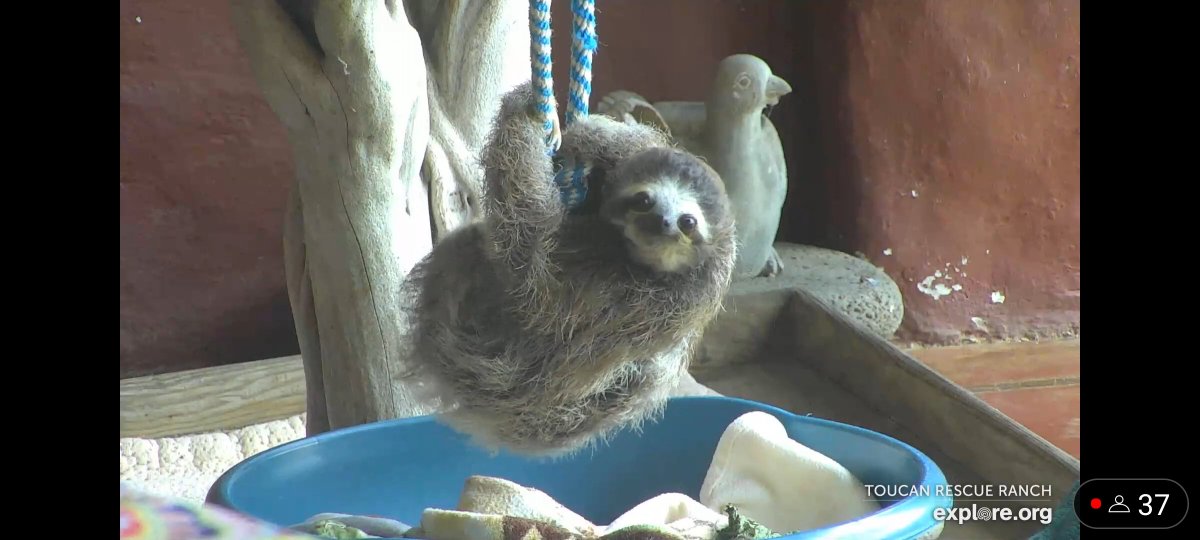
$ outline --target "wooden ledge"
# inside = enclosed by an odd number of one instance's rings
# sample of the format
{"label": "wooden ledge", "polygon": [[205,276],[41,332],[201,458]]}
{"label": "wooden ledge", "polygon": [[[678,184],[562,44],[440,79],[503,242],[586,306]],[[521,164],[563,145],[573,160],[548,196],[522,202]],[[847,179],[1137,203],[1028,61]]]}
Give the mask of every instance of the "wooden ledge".
{"label": "wooden ledge", "polygon": [[[305,381],[301,356],[293,356],[121,380],[121,437],[155,438],[234,429],[305,413]],[[1028,343],[1003,343],[940,347],[900,348],[924,364],[975,393],[1019,387],[1078,383],[1078,338],[1069,340]],[[1008,377],[1000,384],[982,375]],[[702,360],[695,368],[701,372],[706,366]],[[1004,374],[994,373],[1003,366]],[[733,362],[726,357],[721,363]]]}
{"label": "wooden ledge", "polygon": [[127,379],[120,382],[120,437],[154,438],[233,429],[292,416],[305,412],[305,380],[301,356],[286,357]]}

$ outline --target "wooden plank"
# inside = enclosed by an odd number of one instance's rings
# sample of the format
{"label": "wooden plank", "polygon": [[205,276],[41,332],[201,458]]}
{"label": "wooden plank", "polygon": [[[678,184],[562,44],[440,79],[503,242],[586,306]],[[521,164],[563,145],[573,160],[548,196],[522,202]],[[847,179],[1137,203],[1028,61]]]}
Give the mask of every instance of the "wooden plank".
{"label": "wooden plank", "polygon": [[[247,425],[286,418],[305,411],[305,376],[299,355],[125,380],[121,382],[121,437],[160,437],[240,428]],[[803,318],[809,321],[798,329],[795,314],[778,317],[767,310],[744,317],[741,323],[762,326],[763,341],[755,346],[739,342],[746,351],[735,354],[723,347],[720,360],[693,366],[699,380],[715,384],[726,372],[705,373],[719,366],[751,367],[726,357],[744,357],[779,361],[812,363],[811,367],[827,371],[834,364],[843,364],[832,372],[848,369],[857,372],[866,350],[869,355],[894,359],[860,373],[875,378],[891,370],[886,366],[905,354],[881,339],[867,338],[872,345],[843,347],[845,343],[864,337],[846,335],[846,320],[836,327],[827,312],[820,324],[814,324],[811,312]],[[985,344],[906,351],[955,381],[963,374],[954,366],[984,362],[988,364],[1015,363],[1023,365],[1022,357],[1035,355],[1033,350],[1078,354],[1079,341],[1021,344]],[[864,387],[868,382],[850,373],[833,378],[857,393],[867,393],[855,408],[842,403],[836,409],[843,416],[864,406],[889,408]],[[900,409],[928,402],[924,399],[890,393],[885,401],[916,399]],[[798,307],[790,302],[802,302],[804,312],[814,310],[811,300],[788,299],[792,311]],[[933,384],[939,393],[957,385],[943,380]],[[883,425],[870,426],[888,433],[897,426],[894,419]],[[1010,429],[1012,420],[1006,417],[999,422],[1000,434]],[[972,396],[967,407],[991,407]],[[813,396],[814,388],[804,392],[795,389],[797,394],[823,399],[829,396]],[[963,400],[964,389],[956,388],[950,392]],[[933,416],[925,411],[912,411],[913,416]],[[906,384],[902,395],[917,388]],[[779,338],[789,344],[779,351]],[[931,391],[928,381],[918,386]],[[920,372],[929,368],[908,366]],[[909,425],[916,432],[925,431],[917,426]],[[1067,465],[1068,469],[1077,467],[1077,461]],[[913,361],[909,356],[898,365]],[[710,337],[721,339],[717,332]]]}
{"label": "wooden plank", "polygon": [[911,432],[931,439],[945,455],[969,466],[989,483],[1016,485],[1052,485],[1054,494],[1065,494],[1079,475],[1079,461],[959,386],[881,338],[861,328],[808,293],[792,290],[793,299],[787,323],[791,327],[796,357],[834,383],[852,392],[866,405],[887,415],[890,419]]}
{"label": "wooden plank", "polygon": [[906,352],[934,370],[963,387],[976,392],[1003,389],[1075,384],[1079,383],[1081,357],[1079,337],[1073,339],[1037,342],[1003,342],[913,349]]}
{"label": "wooden plank", "polygon": [[120,381],[120,436],[154,438],[238,428],[253,424],[289,417],[305,411],[305,378],[300,356],[287,357],[128,379]]}

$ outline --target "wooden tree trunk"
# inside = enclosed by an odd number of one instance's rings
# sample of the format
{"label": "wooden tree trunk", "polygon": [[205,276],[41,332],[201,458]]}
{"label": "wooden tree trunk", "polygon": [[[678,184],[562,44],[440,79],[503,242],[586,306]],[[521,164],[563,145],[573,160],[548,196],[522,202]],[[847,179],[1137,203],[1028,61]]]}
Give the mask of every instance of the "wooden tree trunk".
{"label": "wooden tree trunk", "polygon": [[411,19],[425,45],[431,133],[422,173],[430,190],[435,240],[478,215],[484,175],[479,163],[479,156],[499,107],[501,95],[530,78],[528,2],[521,0],[490,0],[485,2],[465,0],[411,1],[407,2]]}
{"label": "wooden tree trunk", "polygon": [[[482,178],[476,159],[502,92],[528,75],[528,34],[519,17],[521,2],[417,2],[413,18],[424,30],[413,28],[403,2],[355,0],[281,1],[273,0],[232,0],[235,25],[266,99],[285,126],[294,151],[296,181],[290,197],[284,239],[287,285],[305,367],[309,434],[384,419],[428,413],[432,409],[396,380],[405,367],[398,341],[403,326],[400,287],[408,270],[431,249],[435,228],[442,235],[472,218]],[[520,56],[525,66],[502,61]],[[425,50],[421,42],[438,46]]]}

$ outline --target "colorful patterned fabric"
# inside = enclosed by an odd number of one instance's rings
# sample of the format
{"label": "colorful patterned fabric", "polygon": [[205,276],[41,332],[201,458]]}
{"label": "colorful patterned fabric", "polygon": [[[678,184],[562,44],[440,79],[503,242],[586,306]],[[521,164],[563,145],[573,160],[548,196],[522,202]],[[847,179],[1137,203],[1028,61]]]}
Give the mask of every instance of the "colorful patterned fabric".
{"label": "colorful patterned fabric", "polygon": [[286,530],[217,506],[165,498],[136,492],[122,484],[120,498],[120,538],[126,540],[240,539],[245,540],[312,540],[317,537]]}

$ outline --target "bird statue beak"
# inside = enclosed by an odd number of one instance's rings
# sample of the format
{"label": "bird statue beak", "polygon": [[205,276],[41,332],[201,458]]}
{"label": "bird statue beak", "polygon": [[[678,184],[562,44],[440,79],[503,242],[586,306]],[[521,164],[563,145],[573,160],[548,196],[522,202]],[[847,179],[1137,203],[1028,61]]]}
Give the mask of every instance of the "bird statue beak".
{"label": "bird statue beak", "polygon": [[783,79],[775,75],[771,75],[767,82],[765,93],[766,97],[766,101],[768,105],[776,105],[781,97],[792,92],[792,87]]}

